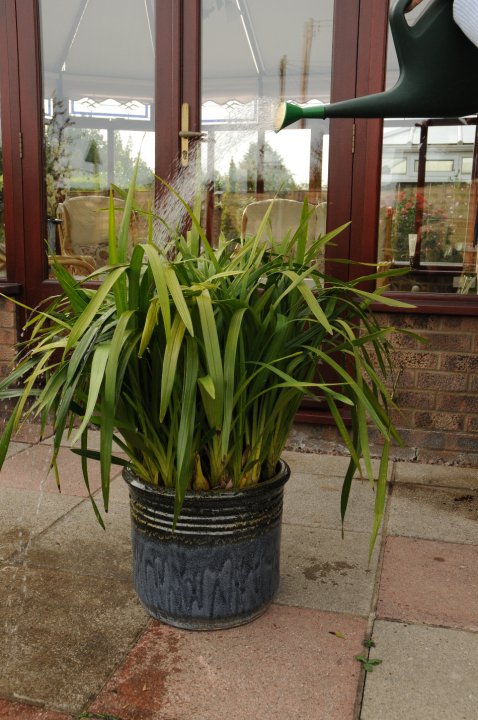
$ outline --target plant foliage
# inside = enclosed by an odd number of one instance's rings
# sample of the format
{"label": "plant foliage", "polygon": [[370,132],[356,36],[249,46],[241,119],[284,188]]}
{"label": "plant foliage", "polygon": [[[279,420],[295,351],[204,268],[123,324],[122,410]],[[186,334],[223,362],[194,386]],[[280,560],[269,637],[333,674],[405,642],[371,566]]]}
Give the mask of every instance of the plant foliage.
{"label": "plant foliage", "polygon": [[[133,205],[134,181],[127,197],[124,221],[116,232],[113,198],[110,204],[110,265],[88,279],[101,278],[94,288],[74,279],[63,266],[53,268],[63,293],[34,311],[27,325],[28,338],[20,345],[16,368],[0,386],[0,396],[18,398],[0,443],[0,463],[4,460],[10,438],[25,417],[54,422],[53,467],[64,435],[81,457],[85,482],[89,489],[86,458],[100,460],[103,504],[107,511],[111,463],[128,464],[143,481],[175,488],[177,516],[185,492],[245,487],[273,475],[304,394],[325,399],[351,457],[342,495],[342,511],[345,515],[352,477],[357,470],[376,486],[372,544],[380,525],[384,505],[388,447],[397,436],[388,416],[391,402],[386,382],[389,364],[388,328],[380,327],[369,306],[377,300],[406,307],[385,297],[359,289],[363,277],[347,283],[324,275],[316,259],[341,228],[306,245],[309,210],[305,202],[302,223],[295,234],[271,241],[267,236],[267,215],[256,237],[232,244],[220,240],[218,248],[211,248],[195,213],[187,207],[193,228],[183,236],[172,234],[168,248],[157,247],[152,240],[152,217],[148,240],[136,246],[128,259],[128,224]],[[369,446],[369,428],[377,428],[385,442],[378,481],[374,477]],[[100,430],[100,451],[91,450],[88,437],[92,427]],[[342,419],[341,408],[349,408],[352,424],[349,428]],[[113,453],[113,441],[121,448],[118,458]],[[89,494],[100,522],[102,514]]]}

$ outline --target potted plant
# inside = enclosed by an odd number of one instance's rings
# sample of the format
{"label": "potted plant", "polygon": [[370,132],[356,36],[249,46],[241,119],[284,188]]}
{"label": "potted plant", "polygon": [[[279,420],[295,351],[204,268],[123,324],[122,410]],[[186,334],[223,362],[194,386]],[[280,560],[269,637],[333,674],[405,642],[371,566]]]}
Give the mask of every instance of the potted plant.
{"label": "potted plant", "polygon": [[[0,465],[4,460],[9,441],[24,417],[53,422],[52,466],[54,470],[62,438],[67,435],[81,459],[85,482],[99,523],[103,523],[100,509],[89,488],[86,458],[100,460],[103,508],[107,512],[111,463],[125,465],[124,476],[130,488],[135,586],[141,601],[153,616],[181,627],[204,628],[225,627],[251,620],[267,607],[278,587],[282,492],[290,471],[280,455],[304,394],[319,392],[326,401],[351,457],[342,492],[342,513],[346,508],[352,477],[357,469],[376,487],[371,544],[378,531],[383,510],[389,444],[397,436],[388,414],[391,401],[385,382],[389,363],[388,328],[380,327],[369,308],[375,300],[400,305],[381,295],[360,290],[360,278],[348,283],[324,276],[315,260],[340,229],[306,246],[309,210],[305,202],[299,231],[287,238],[266,239],[267,215],[256,237],[235,243],[220,241],[217,249],[210,246],[196,214],[177,196],[190,214],[192,228],[183,237],[172,232],[168,247],[158,247],[153,241],[153,216],[149,222],[149,237],[128,256],[128,225],[134,202],[134,181],[127,195],[123,220],[116,237],[114,201],[110,202],[110,265],[87,278],[100,280],[96,287],[75,280],[63,266],[53,265],[62,293],[35,310],[27,324],[28,338],[20,344],[17,366],[0,385],[0,397],[18,398],[0,441]],[[377,428],[385,442],[378,480],[374,479],[368,440],[369,427]],[[100,430],[100,451],[90,450],[88,437],[92,427]],[[349,407],[352,420],[350,429],[342,419],[340,406]],[[335,372],[335,381],[325,380],[327,367]],[[113,441],[123,452],[114,456]]]}

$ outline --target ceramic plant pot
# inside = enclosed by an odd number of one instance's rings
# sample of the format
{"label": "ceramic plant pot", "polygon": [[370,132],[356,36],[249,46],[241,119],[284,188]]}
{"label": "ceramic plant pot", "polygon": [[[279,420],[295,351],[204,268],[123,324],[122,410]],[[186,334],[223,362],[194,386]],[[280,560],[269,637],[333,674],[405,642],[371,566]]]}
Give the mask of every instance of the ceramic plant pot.
{"label": "ceramic plant pot", "polygon": [[168,624],[187,629],[202,630],[226,628],[246,623],[261,615],[272,601],[279,585],[281,524],[284,486],[290,475],[290,468],[282,461],[275,477],[252,488],[221,492],[187,493],[176,529],[172,531],[174,508],[174,490],[147,485],[126,468],[123,475],[129,486],[132,525],[133,563],[134,586],[141,603],[152,616]]}

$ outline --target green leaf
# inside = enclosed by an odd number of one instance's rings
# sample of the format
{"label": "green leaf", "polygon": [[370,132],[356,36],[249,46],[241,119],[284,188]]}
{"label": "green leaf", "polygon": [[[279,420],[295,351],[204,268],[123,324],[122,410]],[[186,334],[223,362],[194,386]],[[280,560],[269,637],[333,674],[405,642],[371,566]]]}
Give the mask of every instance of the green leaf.
{"label": "green leaf", "polygon": [[72,349],[78,340],[87,330],[112,288],[118,280],[124,274],[126,267],[120,267],[111,271],[96,291],[92,298],[71,329],[65,351],[65,353]]}
{"label": "green leaf", "polygon": [[217,430],[221,428],[223,416],[224,380],[221,351],[214,312],[210,295],[208,290],[204,290],[197,296],[196,300],[199,312],[207,368],[215,389],[214,410],[214,423]]}
{"label": "green leaf", "polygon": [[161,386],[160,423],[164,420],[171,397],[173,387],[176,377],[176,373],[178,365],[178,359],[181,348],[184,335],[186,329],[182,319],[178,313],[174,319],[170,337],[166,344],[162,373]]}
{"label": "green leaf", "polygon": [[148,259],[155,283],[162,315],[166,339],[169,340],[171,331],[171,315],[169,295],[166,279],[165,269],[167,265],[167,261],[162,258],[154,245],[148,244],[142,246]]}
{"label": "green leaf", "polygon": [[159,299],[156,297],[152,299],[147,312],[138,353],[138,358],[142,357],[150,341],[155,328],[158,322],[159,304]]}
{"label": "green leaf", "polygon": [[181,414],[177,442],[177,478],[173,526],[175,526],[183,503],[184,495],[192,477],[194,451],[193,448],[195,421],[198,366],[198,352],[197,345],[192,338],[187,337],[181,403]]}
{"label": "green leaf", "polygon": [[198,382],[203,388],[212,400],[216,399],[216,395],[214,383],[210,375],[206,375],[198,378]]}
{"label": "green leaf", "polygon": [[104,507],[108,510],[110,473],[113,435],[115,422],[117,397],[120,391],[122,378],[118,370],[121,351],[128,337],[133,331],[127,330],[127,326],[133,314],[130,310],[121,315],[114,333],[109,350],[106,364],[104,389],[101,412],[100,459],[102,490]]}
{"label": "green leaf", "polygon": [[70,443],[74,445],[83,433],[89,423],[95,409],[105,372],[106,365],[110,354],[111,347],[111,343],[106,343],[97,347],[94,352],[91,364],[91,371],[89,375],[89,388],[87,404],[82,422]]}
{"label": "green leaf", "polygon": [[192,321],[189,310],[175,272],[171,265],[166,265],[164,271],[165,279],[174,304],[178,312],[182,319],[184,324],[191,336],[194,336],[194,330]]}

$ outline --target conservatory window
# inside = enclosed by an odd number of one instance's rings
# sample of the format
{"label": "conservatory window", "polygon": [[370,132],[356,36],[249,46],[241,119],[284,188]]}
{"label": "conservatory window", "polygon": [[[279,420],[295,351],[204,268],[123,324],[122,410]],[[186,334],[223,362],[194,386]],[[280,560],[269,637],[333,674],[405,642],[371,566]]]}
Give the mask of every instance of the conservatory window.
{"label": "conservatory window", "polygon": [[3,153],[2,138],[1,123],[0,126],[0,277],[6,277],[6,264],[5,241],[4,205],[3,175]]}
{"label": "conservatory window", "polygon": [[205,133],[205,142],[201,143],[202,169],[208,191],[208,231],[214,240],[222,232],[228,240],[237,238],[242,234],[256,231],[269,200],[277,197],[271,223],[274,234],[285,234],[291,230],[291,224],[281,209],[288,208],[287,217],[294,215],[297,206],[299,218],[304,199],[316,207],[313,219],[317,231],[325,233],[329,150],[329,122],[305,121],[275,134],[274,119],[279,100],[293,100],[303,104],[321,104],[330,102],[334,0],[300,0],[291,14],[289,6],[268,0],[241,0],[219,3],[214,0],[205,0],[202,4],[202,106],[201,128]]}
{"label": "conservatory window", "polygon": [[[132,170],[137,154],[141,152],[138,176],[138,204],[145,207],[153,200],[155,142],[154,129],[154,2],[149,0],[77,0],[40,0],[43,73],[43,108],[45,151],[45,177],[48,223],[48,252],[77,275],[83,276],[108,262],[108,194],[112,184],[119,188],[115,201],[119,220],[124,202],[120,193],[130,184]],[[130,229],[131,245],[145,235],[141,216],[137,215]]]}
{"label": "conservatory window", "polygon": [[[445,293],[457,295],[477,295],[478,163],[477,120],[475,116],[453,120],[399,119],[385,119],[383,131],[379,223],[378,262],[383,267],[410,267],[410,273],[394,278],[390,286],[393,291],[420,293]],[[389,33],[386,83],[387,89],[394,86],[398,78],[398,59]]]}

